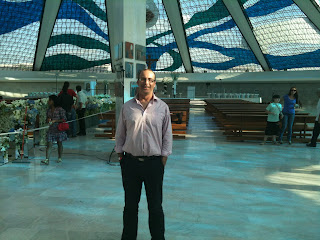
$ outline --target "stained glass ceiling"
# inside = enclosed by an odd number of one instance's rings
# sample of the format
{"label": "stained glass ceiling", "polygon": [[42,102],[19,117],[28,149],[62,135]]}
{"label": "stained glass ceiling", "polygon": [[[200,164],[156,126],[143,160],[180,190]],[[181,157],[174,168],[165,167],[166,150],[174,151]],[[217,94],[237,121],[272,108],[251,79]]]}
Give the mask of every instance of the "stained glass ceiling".
{"label": "stained glass ceiling", "polygon": [[[261,0],[259,1],[247,1],[244,5],[244,10],[250,21],[253,27],[253,32],[260,46],[263,53],[267,59],[273,70],[320,70],[320,60],[319,56],[320,52],[320,32],[292,0],[280,0],[277,5],[271,0]],[[257,2],[251,6],[250,2]]]}
{"label": "stained glass ceiling", "polygon": [[27,70],[32,70],[38,35],[43,8],[44,0],[25,1],[14,1],[16,2],[0,0],[0,23],[1,21],[0,30],[0,69]]}
{"label": "stained glass ceiling", "polygon": [[110,59],[110,53],[106,11],[105,0],[63,0],[57,17],[53,31],[41,69],[45,71],[52,70],[65,70],[69,71],[73,70],[77,71],[82,70],[103,72],[111,70]]}
{"label": "stained glass ceiling", "polygon": [[191,58],[194,69],[197,72],[223,72],[228,71],[233,72],[258,71],[262,71],[262,69],[255,57],[254,53],[250,49],[246,41],[243,37],[227,9],[222,1],[210,0],[203,1],[191,0],[180,0],[184,23],[187,36],[187,40],[190,50]]}
{"label": "stained glass ceiling", "polygon": [[146,34],[146,46],[147,44],[146,54],[152,58],[150,59],[157,59],[159,60],[151,64],[151,69],[156,71],[173,72],[185,72],[185,71],[175,38],[173,33],[167,16],[162,2],[161,0],[156,0],[152,1],[148,1],[146,2],[153,5],[147,7],[151,8],[157,14],[158,18],[155,24],[147,29]]}
{"label": "stained glass ceiling", "polygon": [[[152,70],[163,72],[186,72],[179,50],[189,51],[193,72],[259,72],[264,71],[256,57],[256,51],[248,43],[246,34],[240,30],[239,24],[230,13],[223,0],[171,0],[179,3],[188,49],[181,49],[174,34],[182,34],[173,31],[162,0],[147,0],[147,7],[153,11],[154,21],[151,27],[147,25],[146,36],[147,56],[159,60],[151,65]],[[265,59],[272,71],[286,70],[290,71],[305,70],[320,70],[320,33],[318,27],[314,25],[305,13],[291,0],[237,0]],[[111,71],[109,37],[108,27],[105,0],[62,0],[41,68],[42,71],[75,71],[106,72]],[[0,0],[0,69],[11,70],[24,70],[31,71],[33,66],[45,0]],[[305,0],[312,1],[319,11],[319,0]]]}

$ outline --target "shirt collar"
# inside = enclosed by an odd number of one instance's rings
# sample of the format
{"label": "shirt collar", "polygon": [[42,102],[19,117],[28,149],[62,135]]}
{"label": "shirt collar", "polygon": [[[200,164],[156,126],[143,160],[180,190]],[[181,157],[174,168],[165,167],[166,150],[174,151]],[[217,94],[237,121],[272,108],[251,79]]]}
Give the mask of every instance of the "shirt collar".
{"label": "shirt collar", "polygon": [[[153,101],[151,102],[156,101],[157,101],[160,99],[153,93],[152,99],[149,101]],[[140,102],[138,98],[138,93],[134,98],[137,103],[139,103]]]}

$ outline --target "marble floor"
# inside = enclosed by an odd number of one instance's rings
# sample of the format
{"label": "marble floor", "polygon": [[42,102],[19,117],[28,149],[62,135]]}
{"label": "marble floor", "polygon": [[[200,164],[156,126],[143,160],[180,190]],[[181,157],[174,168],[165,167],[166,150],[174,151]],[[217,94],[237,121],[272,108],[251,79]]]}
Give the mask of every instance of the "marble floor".
{"label": "marble floor", "polygon": [[[274,146],[270,145],[261,146],[256,142],[227,142],[210,117],[200,108],[191,109],[189,134],[187,140],[175,140],[173,154],[169,159],[165,170],[164,191],[164,207],[166,219],[166,239],[173,240],[318,240],[320,235],[320,166],[319,149],[307,148],[302,144]],[[32,150],[34,156],[29,164],[8,164],[0,167],[0,240],[7,240],[116,240],[120,239],[122,226],[123,192],[119,166],[108,165],[106,161],[114,145],[114,141],[106,139],[94,139],[93,130],[86,136],[72,139],[64,144],[65,155],[61,164],[56,163],[56,149],[53,153],[52,161],[48,167],[39,164],[44,155],[44,149],[38,147]],[[140,203],[138,240],[150,239],[147,221],[147,206],[144,192]]]}

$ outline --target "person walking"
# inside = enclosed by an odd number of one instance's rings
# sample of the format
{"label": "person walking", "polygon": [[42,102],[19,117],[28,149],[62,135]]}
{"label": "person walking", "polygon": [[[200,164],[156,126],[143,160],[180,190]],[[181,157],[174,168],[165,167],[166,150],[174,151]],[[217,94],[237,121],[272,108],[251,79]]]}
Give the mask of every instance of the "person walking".
{"label": "person walking", "polygon": [[122,178],[125,195],[125,204],[123,214],[123,225],[122,240],[134,240],[137,238],[138,224],[138,213],[139,203],[141,195],[142,183],[144,183],[148,205],[149,215],[149,227],[151,236],[153,240],[165,240],[165,227],[164,214],[162,206],[163,197],[162,193],[163,185],[164,170],[168,157],[172,152],[172,130],[170,112],[167,104],[155,96],[153,91],[156,85],[156,77],[154,71],[147,69],[140,72],[138,82],[138,93],[135,98],[125,103],[122,107],[118,122],[116,134],[116,145],[115,150],[118,154],[121,167]]}
{"label": "person walking", "polygon": [[77,92],[76,111],[78,116],[79,122],[79,131],[78,136],[85,136],[86,134],[86,129],[84,115],[85,117],[86,106],[87,98],[86,94],[82,91],[82,89],[80,85],[79,85],[77,86],[76,87]]}
{"label": "person walking", "polygon": [[58,123],[66,121],[66,117],[65,110],[61,107],[58,106],[58,97],[55,95],[51,95],[48,102],[49,108],[47,111],[47,121],[49,124],[49,128],[47,132],[47,138],[46,159],[40,162],[47,165],[49,165],[49,161],[53,142],[57,142],[58,148],[58,163],[62,162],[63,147],[62,142],[66,140],[67,140],[67,135],[65,131],[59,131],[58,128]]}
{"label": "person walking", "polygon": [[311,142],[306,145],[308,147],[316,147],[317,143],[318,135],[319,137],[320,127],[319,123],[320,107],[320,88],[318,88],[317,93],[317,94],[319,98],[317,106],[317,110],[315,122],[314,126],[313,131]]}
{"label": "person walking", "polygon": [[282,126],[279,137],[279,143],[281,144],[283,143],[282,139],[285,131],[288,126],[288,130],[287,139],[289,144],[293,143],[292,142],[291,140],[292,136],[292,128],[295,116],[295,109],[298,105],[297,104],[299,101],[298,96],[298,92],[296,88],[292,87],[289,92],[288,94],[283,97],[284,101],[284,107],[282,111],[283,112],[282,125]]}
{"label": "person walking", "polygon": [[[66,111],[67,120],[72,122],[69,123],[70,128],[69,130],[69,134],[71,137],[75,137],[77,136],[77,132],[76,119],[76,114],[75,105],[73,104],[70,111]],[[61,91],[58,95],[59,98],[62,97],[63,93],[65,92],[72,97],[72,101],[73,99],[73,97],[77,97],[77,95],[74,90],[70,89],[70,83],[67,81],[65,81],[63,87]],[[64,96],[63,98],[68,98]],[[67,101],[69,101],[68,99]],[[63,105],[62,103],[61,105]]]}
{"label": "person walking", "polygon": [[265,131],[265,134],[263,142],[260,144],[263,145],[266,143],[268,137],[272,136],[272,140],[273,144],[277,144],[276,139],[276,137],[279,133],[279,124],[280,116],[283,117],[282,112],[282,105],[278,102],[280,102],[280,96],[278,95],[274,95],[272,98],[272,102],[267,106],[266,111],[268,113],[267,124]]}

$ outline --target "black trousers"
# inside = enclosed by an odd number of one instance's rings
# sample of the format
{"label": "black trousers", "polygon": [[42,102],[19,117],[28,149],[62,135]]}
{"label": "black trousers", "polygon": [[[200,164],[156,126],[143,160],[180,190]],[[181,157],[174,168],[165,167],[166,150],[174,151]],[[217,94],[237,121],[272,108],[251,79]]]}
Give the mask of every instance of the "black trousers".
{"label": "black trousers", "polygon": [[315,122],[314,126],[313,133],[312,137],[311,142],[312,145],[316,146],[317,142],[317,139],[319,135],[320,129],[319,122]]}
{"label": "black trousers", "polygon": [[80,110],[81,109],[77,110],[77,111],[79,122],[79,133],[82,134],[86,134],[86,132],[85,119],[81,119],[79,118],[83,118],[85,114],[86,109],[84,108],[83,108]]}
{"label": "black trousers", "polygon": [[148,205],[149,215],[149,227],[152,240],[164,240],[165,225],[164,220],[164,215],[162,205],[162,200],[163,196],[162,193],[164,169],[161,156],[151,157],[143,161],[139,161],[137,158],[127,154],[120,162],[121,166],[122,178],[125,195],[125,205],[123,215],[123,227],[122,240],[137,240],[138,220],[138,211],[142,187],[142,183],[144,183]]}

